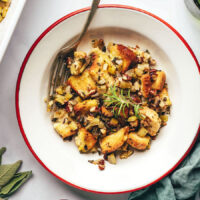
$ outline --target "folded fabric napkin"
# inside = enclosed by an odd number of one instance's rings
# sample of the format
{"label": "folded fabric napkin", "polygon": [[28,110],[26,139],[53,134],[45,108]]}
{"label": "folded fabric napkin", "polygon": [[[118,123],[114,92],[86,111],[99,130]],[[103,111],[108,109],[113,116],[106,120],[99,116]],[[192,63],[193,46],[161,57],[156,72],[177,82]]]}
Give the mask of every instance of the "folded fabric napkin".
{"label": "folded fabric napkin", "polygon": [[194,200],[196,195],[196,194],[200,188],[200,139],[199,137],[195,145],[190,153],[174,172],[157,183],[147,188],[131,193],[128,199],[129,200]]}

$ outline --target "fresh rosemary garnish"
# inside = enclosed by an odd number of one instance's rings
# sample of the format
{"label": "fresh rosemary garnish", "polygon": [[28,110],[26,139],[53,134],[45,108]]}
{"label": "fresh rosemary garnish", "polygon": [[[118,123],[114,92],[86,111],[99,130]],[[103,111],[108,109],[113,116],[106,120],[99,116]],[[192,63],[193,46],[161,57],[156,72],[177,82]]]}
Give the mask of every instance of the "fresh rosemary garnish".
{"label": "fresh rosemary garnish", "polygon": [[117,90],[116,86],[114,84],[113,88],[111,85],[107,94],[104,94],[105,97],[107,97],[104,101],[107,105],[108,107],[111,106],[113,107],[112,112],[116,115],[120,115],[121,111],[123,112],[124,116],[126,116],[125,111],[125,109],[131,107],[131,105],[134,109],[135,116],[139,119],[143,118],[142,117],[139,112],[139,109],[142,107],[138,104],[136,104],[131,101],[130,90],[128,90],[126,97],[124,94],[124,90],[122,89]]}

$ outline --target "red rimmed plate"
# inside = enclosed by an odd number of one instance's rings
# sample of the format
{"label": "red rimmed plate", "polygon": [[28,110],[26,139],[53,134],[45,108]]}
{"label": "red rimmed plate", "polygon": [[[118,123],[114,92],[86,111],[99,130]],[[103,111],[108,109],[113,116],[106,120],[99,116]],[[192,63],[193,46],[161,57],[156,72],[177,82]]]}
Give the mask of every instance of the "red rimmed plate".
{"label": "red rimmed plate", "polygon": [[138,45],[143,49],[148,49],[153,57],[158,61],[158,68],[163,69],[166,73],[170,96],[173,104],[170,118],[167,126],[162,129],[157,138],[153,143],[149,151],[136,153],[126,160],[118,160],[117,165],[113,165],[107,164],[105,171],[99,171],[97,167],[88,163],[88,160],[100,158],[97,154],[80,154],[73,142],[63,142],[53,129],[44,101],[47,94],[47,87],[48,83],[50,66],[54,57],[61,46],[79,33],[86,19],[88,12],[88,8],[74,12],[64,17],[56,22],[43,32],[33,45],[25,58],[20,71],[17,83],[16,94],[16,109],[19,125],[24,139],[32,153],[45,169],[61,180],[77,188],[92,192],[107,193],[118,193],[134,191],[141,189],[158,181],[176,168],[189,152],[193,145],[197,137],[197,131],[199,126],[200,110],[200,92],[199,66],[197,60],[190,47],[177,31],[161,19],[154,15],[143,10],[131,7],[118,5],[102,5],[98,10],[88,33],[80,46],[81,50],[88,51],[90,46],[90,40],[94,38],[103,38],[106,43],[110,41],[124,44],[132,46]]}

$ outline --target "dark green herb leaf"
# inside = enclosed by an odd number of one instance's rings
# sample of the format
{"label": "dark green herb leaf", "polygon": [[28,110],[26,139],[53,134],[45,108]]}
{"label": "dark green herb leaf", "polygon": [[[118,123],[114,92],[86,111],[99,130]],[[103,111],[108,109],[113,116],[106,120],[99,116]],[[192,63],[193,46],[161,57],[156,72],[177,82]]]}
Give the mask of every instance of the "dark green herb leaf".
{"label": "dark green herb leaf", "polygon": [[22,162],[23,161],[18,160],[20,161],[17,161],[17,162],[13,164],[3,165],[0,166],[0,187],[4,186],[5,185],[12,179],[15,173],[16,173],[20,166]]}
{"label": "dark green herb leaf", "polygon": [[136,104],[131,101],[130,90],[128,90],[126,97],[124,94],[124,90],[122,89],[117,89],[115,85],[114,86],[109,88],[108,94],[104,94],[105,97],[108,97],[103,101],[106,102],[107,106],[114,106],[112,112],[116,115],[120,115],[121,111],[123,112],[124,116],[126,116],[125,113],[126,106],[128,109],[131,105],[134,109],[135,115],[138,119],[141,119],[140,112],[139,114],[139,109],[141,108],[139,104]]}
{"label": "dark green herb leaf", "polygon": [[5,146],[4,148],[3,146],[0,150],[0,164],[1,166],[2,156],[3,154],[6,150]]}
{"label": "dark green herb leaf", "polygon": [[141,117],[139,113],[140,106],[135,104],[134,106],[134,110],[135,116],[139,119],[141,119]]}
{"label": "dark green herb leaf", "polygon": [[31,176],[32,175],[32,171],[28,171],[26,172],[21,172],[14,175],[14,176],[8,184],[3,187],[2,188],[0,192],[0,196],[2,197],[6,197],[11,195],[12,194],[21,187],[21,185],[27,181]]}

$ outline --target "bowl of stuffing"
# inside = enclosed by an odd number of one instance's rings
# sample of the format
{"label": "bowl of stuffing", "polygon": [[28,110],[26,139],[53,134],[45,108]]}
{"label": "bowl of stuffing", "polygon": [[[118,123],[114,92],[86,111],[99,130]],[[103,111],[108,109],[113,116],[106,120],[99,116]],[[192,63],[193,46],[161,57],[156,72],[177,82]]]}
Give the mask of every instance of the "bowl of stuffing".
{"label": "bowl of stuffing", "polygon": [[13,32],[20,16],[22,12],[24,6],[26,2],[26,0],[0,0],[0,63],[2,59],[7,47]]}
{"label": "bowl of stuffing", "polygon": [[87,33],[75,52],[65,58],[64,66],[66,73],[64,83],[56,86],[54,95],[48,97],[48,85],[51,66],[59,49],[67,42],[71,40],[79,34],[87,16],[89,8],[81,9],[66,16],[56,22],[44,31],[32,46],[24,60],[18,78],[16,92],[16,110],[19,126],[26,143],[30,150],[43,167],[60,180],[77,188],[90,192],[105,193],[119,193],[139,190],[157,182],[174,170],[188,154],[197,139],[200,115],[199,111],[200,91],[199,65],[195,56],[188,44],[177,31],[163,20],[152,14],[143,10],[127,6],[117,5],[101,5],[98,10]]}

